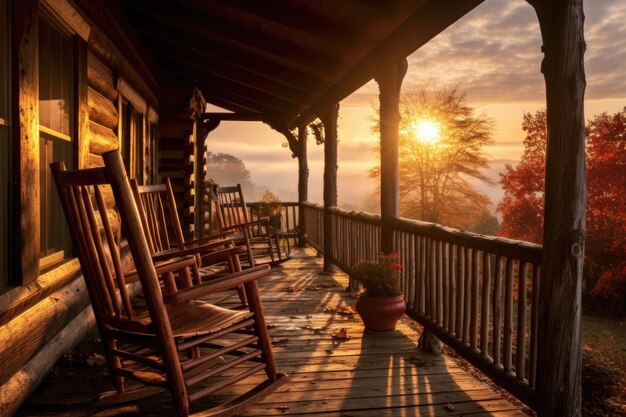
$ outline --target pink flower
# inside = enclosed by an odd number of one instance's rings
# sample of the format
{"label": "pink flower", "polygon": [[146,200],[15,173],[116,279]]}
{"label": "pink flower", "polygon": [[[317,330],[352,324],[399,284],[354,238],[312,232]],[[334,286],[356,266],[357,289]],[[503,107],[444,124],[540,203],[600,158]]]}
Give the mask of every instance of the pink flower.
{"label": "pink flower", "polygon": [[393,268],[394,269],[402,269],[402,265],[398,263],[389,263],[389,267]]}

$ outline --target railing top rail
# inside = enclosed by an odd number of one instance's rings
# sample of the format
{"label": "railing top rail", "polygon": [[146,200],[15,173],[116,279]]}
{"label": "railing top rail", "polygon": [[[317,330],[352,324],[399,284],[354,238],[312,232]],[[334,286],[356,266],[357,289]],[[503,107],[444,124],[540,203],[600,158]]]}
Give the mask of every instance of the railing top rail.
{"label": "railing top rail", "polygon": [[[397,230],[416,234],[422,236],[483,251],[517,259],[539,265],[541,261],[542,245],[500,237],[488,236],[448,227],[434,223],[402,218],[390,219],[390,226]],[[381,224],[381,216],[369,213],[343,210],[337,207],[331,207],[330,211],[334,214],[373,224]],[[323,206],[305,201],[302,206],[323,210]]]}
{"label": "railing top rail", "polygon": [[[297,206],[300,204],[298,202],[290,201],[281,201],[278,203],[284,207],[288,207]],[[246,206],[253,207],[260,206],[268,204],[275,204],[273,203],[267,203],[259,201],[254,201],[256,202],[246,202]]]}

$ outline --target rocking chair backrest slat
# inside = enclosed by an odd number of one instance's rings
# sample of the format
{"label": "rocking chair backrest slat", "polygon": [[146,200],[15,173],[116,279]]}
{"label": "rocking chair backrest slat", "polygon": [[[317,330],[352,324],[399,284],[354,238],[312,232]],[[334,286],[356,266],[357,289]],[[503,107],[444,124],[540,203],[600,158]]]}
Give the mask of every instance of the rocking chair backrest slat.
{"label": "rocking chair backrest slat", "polygon": [[249,220],[247,209],[240,183],[236,186],[222,187],[216,187],[216,191],[218,220],[220,224],[220,228],[225,228],[247,223]]}
{"label": "rocking chair backrest slat", "polygon": [[[134,178],[131,184],[136,201],[140,201],[144,210],[139,210],[145,232],[148,238],[148,242],[152,253],[158,252],[171,249],[173,243],[177,245],[179,249],[184,249],[184,239],[180,222],[178,216],[174,195],[168,178],[164,184],[140,186]],[[171,241],[168,229],[168,219],[174,233],[175,242]]]}
{"label": "rocking chair backrest slat", "polygon": [[[132,319],[132,310],[130,300],[126,288],[119,255],[119,247],[113,233],[102,196],[98,186],[107,184],[105,169],[99,168],[77,172],[66,172],[63,163],[52,164],[52,170],[60,195],[63,208],[69,223],[74,245],[78,252],[88,290],[97,314],[104,319]],[[93,195],[96,199],[98,210],[92,204]],[[96,216],[100,217],[99,223]]]}

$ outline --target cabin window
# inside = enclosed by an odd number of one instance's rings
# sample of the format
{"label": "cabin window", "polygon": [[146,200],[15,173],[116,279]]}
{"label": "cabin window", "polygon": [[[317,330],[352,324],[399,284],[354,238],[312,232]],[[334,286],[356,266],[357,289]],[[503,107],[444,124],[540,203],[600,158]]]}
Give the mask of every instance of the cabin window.
{"label": "cabin window", "polygon": [[70,256],[71,240],[58,195],[53,183],[49,166],[52,162],[65,161],[69,169],[73,168],[74,154],[74,99],[73,72],[74,62],[72,37],[46,16],[42,15],[39,20],[39,110],[40,136],[40,268],[44,270]]}
{"label": "cabin window", "polygon": [[8,5],[6,0],[0,0],[0,293],[7,289],[8,281],[8,208],[9,178],[10,169],[9,126],[9,90],[10,86],[9,79],[10,74],[9,23],[9,14]]}
{"label": "cabin window", "polygon": [[139,111],[126,99],[122,99],[122,130],[121,135],[122,155],[128,174],[130,178],[136,178],[141,185],[144,180],[143,170],[144,164],[143,157],[144,135],[144,115]]}
{"label": "cabin window", "polygon": [[151,162],[150,167],[150,177],[151,183],[156,184],[160,182],[158,178],[158,140],[159,136],[158,131],[158,124],[150,122],[149,127],[149,138],[151,145],[151,153],[150,158]]}

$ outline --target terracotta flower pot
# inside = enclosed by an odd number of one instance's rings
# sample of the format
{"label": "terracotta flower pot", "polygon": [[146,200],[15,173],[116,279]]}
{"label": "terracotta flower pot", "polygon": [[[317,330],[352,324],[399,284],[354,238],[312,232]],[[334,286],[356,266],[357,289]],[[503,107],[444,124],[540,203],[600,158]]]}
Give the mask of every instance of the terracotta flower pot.
{"label": "terracotta flower pot", "polygon": [[382,331],[395,330],[397,322],[404,313],[406,308],[406,304],[402,295],[391,297],[372,297],[363,295],[357,300],[356,309],[362,320],[366,330],[375,331]]}

